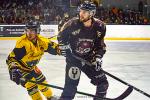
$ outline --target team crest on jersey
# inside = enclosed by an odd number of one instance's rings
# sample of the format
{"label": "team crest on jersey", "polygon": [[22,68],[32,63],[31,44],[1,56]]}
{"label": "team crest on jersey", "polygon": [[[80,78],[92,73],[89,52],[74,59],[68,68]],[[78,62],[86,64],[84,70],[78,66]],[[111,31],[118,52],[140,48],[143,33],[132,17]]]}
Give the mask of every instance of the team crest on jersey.
{"label": "team crest on jersey", "polygon": [[89,53],[91,50],[94,44],[93,45],[93,40],[89,39],[79,39],[78,43],[77,44],[76,52],[81,55],[85,55]]}
{"label": "team crest on jersey", "polygon": [[97,31],[97,36],[100,37],[102,33],[99,31]]}
{"label": "team crest on jersey", "polygon": [[73,30],[72,35],[76,35],[79,34],[80,30],[81,29],[78,29],[74,31]]}
{"label": "team crest on jersey", "polygon": [[80,73],[81,75],[80,69],[77,67],[71,67],[69,70],[69,74],[68,72],[69,77],[73,80],[78,80],[80,77]]}

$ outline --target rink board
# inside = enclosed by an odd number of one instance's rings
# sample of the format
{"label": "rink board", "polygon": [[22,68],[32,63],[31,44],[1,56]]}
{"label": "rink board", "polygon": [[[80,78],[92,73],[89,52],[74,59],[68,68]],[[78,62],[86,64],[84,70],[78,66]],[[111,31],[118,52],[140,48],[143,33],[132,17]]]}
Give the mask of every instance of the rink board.
{"label": "rink board", "polygon": [[[108,40],[150,40],[150,25],[106,25],[106,34],[105,39]],[[24,30],[23,29],[24,25],[0,25],[0,40],[13,40],[17,39],[17,35],[18,33],[18,37],[22,35]],[[41,25],[41,35],[46,37],[49,38],[55,36],[59,35],[58,34],[58,25]],[[55,40],[56,40],[56,36],[55,38],[52,39]]]}

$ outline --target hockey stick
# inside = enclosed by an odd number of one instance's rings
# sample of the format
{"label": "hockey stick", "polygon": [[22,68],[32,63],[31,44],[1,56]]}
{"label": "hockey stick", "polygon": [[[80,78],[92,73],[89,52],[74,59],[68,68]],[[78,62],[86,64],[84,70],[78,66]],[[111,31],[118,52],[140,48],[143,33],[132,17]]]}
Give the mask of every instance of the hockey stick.
{"label": "hockey stick", "polygon": [[103,70],[102,70],[105,74],[113,78],[126,85],[133,88],[134,89],[140,93],[150,98],[150,95],[147,93],[141,90],[130,84],[122,80],[111,74]]}
{"label": "hockey stick", "polygon": [[[87,93],[78,91],[76,93],[88,96],[97,98],[99,100],[121,100],[128,96],[132,91],[133,89],[130,87],[128,87],[125,92],[118,97],[116,98],[104,98],[97,96],[96,96],[92,94]],[[49,87],[55,88],[58,89],[63,90],[64,88],[57,86],[49,84],[39,82],[25,79],[26,78],[21,78],[20,80],[25,82],[29,82],[37,84],[42,85]]]}
{"label": "hockey stick", "polygon": [[[126,82],[111,74],[101,69],[105,74],[111,77],[124,84],[130,87],[131,87],[140,93],[150,98],[150,94],[147,93],[141,90],[130,84]],[[89,62],[81,58],[76,56],[73,54],[73,57],[81,61],[90,66],[94,65]]]}
{"label": "hockey stick", "polygon": [[50,37],[47,39],[51,39],[58,36],[59,35],[55,35]]}

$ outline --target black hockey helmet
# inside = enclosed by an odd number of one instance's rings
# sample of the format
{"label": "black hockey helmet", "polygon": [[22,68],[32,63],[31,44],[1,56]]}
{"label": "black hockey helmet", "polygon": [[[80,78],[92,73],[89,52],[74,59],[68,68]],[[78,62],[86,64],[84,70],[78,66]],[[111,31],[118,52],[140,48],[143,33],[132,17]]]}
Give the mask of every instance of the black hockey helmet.
{"label": "black hockey helmet", "polygon": [[80,9],[85,10],[90,12],[91,17],[93,17],[96,13],[96,6],[93,2],[85,1],[81,4],[80,5],[78,8],[78,11],[80,11]]}
{"label": "black hockey helmet", "polygon": [[25,29],[30,29],[35,30],[35,32],[39,34],[40,32],[40,23],[38,21],[30,20],[26,23]]}

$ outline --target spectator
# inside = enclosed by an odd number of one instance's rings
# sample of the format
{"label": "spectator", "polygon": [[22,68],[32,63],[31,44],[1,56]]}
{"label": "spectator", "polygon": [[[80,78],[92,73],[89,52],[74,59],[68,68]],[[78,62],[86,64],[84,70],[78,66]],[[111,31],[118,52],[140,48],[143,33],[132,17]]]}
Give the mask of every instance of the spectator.
{"label": "spectator", "polygon": [[138,11],[143,14],[143,6],[144,6],[142,1],[139,1],[138,6]]}
{"label": "spectator", "polygon": [[[0,5],[1,3],[0,10],[0,23],[9,24],[22,23],[26,22],[27,19],[25,18],[28,17],[33,16],[41,22],[44,23],[48,24],[52,21],[60,21],[60,18],[63,18],[66,11],[65,12],[62,8],[55,5],[54,0],[42,0],[44,1],[38,0],[0,0]],[[147,7],[145,6],[143,6],[147,4],[144,0],[141,0],[138,5],[138,11],[132,10],[130,9],[126,10],[120,9],[116,7],[108,8],[103,8],[103,6],[98,7],[97,12],[95,17],[109,24],[133,24],[131,25],[140,24],[145,24],[143,25],[150,23],[150,21],[147,17],[149,16],[144,12],[147,12]],[[71,10],[69,14],[68,12],[69,18],[71,18],[77,15],[76,14],[74,11],[75,10],[69,9]],[[58,23],[60,22],[55,22]],[[11,16],[13,17],[10,17]],[[11,21],[12,20],[14,21]]]}

